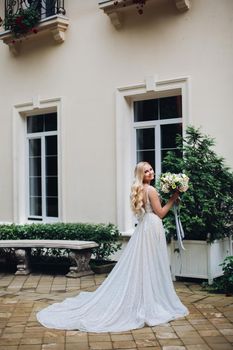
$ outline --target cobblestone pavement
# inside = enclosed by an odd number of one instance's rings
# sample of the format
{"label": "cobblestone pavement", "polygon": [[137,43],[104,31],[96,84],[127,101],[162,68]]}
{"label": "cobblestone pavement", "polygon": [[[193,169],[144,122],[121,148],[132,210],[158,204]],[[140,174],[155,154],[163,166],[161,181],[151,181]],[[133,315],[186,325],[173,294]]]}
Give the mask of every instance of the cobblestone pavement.
{"label": "cobblestone pavement", "polygon": [[0,273],[0,350],[88,350],[109,349],[168,350],[228,350],[233,349],[233,297],[227,297],[223,295],[209,294],[201,290],[200,285],[189,282],[175,282],[175,288],[182,301],[189,309],[190,313],[187,317],[161,325],[153,327],[148,327],[123,333],[86,333],[78,331],[61,331],[43,328],[36,320],[35,315],[37,311],[50,304],[78,294],[80,290],[93,291],[104,279],[106,275],[96,275],[84,277],[77,279],[71,279],[59,275],[31,274],[27,276],[16,276],[12,274]]}

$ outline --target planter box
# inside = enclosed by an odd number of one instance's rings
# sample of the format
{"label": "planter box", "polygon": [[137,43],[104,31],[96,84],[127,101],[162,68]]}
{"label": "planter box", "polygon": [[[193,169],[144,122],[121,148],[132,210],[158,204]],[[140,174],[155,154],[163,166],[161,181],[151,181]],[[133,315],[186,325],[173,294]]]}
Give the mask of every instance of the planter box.
{"label": "planter box", "polygon": [[185,249],[179,253],[177,250],[177,242],[173,240],[171,242],[171,272],[173,280],[175,281],[176,277],[187,277],[204,279],[208,279],[208,283],[211,284],[213,283],[213,279],[222,275],[222,268],[218,265],[221,264],[226,257],[232,255],[232,242],[231,238],[225,238],[221,240],[217,240],[212,243],[207,243],[206,241],[184,240],[183,242]]}
{"label": "planter box", "polygon": [[97,274],[101,274],[110,273],[112,269],[113,269],[117,262],[115,261],[107,261],[109,260],[104,261],[100,261],[100,262],[93,259],[93,261],[91,258],[90,265],[90,266],[93,272]]}

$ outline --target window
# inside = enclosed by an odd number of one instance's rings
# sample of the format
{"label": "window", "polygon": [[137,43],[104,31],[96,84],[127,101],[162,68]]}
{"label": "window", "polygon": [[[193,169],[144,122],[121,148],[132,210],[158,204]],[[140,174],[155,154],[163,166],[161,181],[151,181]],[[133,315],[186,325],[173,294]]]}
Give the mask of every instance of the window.
{"label": "window", "polygon": [[116,195],[116,210],[117,224],[122,234],[130,235],[133,231],[135,222],[129,203],[130,190],[134,176],[134,168],[137,161],[144,159],[150,161],[155,168],[157,179],[161,171],[168,171],[162,165],[162,160],[166,152],[170,149],[177,151],[175,147],[175,137],[176,133],[183,134],[185,129],[188,124],[192,124],[192,117],[190,111],[189,97],[190,91],[190,81],[189,77],[177,77],[175,78],[155,81],[155,90],[151,91],[145,80],[145,84],[141,83],[119,87],[116,92],[116,184],[117,188]]}
{"label": "window", "polygon": [[28,4],[35,7],[41,15],[41,18],[44,18],[55,15],[56,11],[57,1],[55,0],[28,0]]}
{"label": "window", "polygon": [[57,135],[57,113],[50,113],[41,115],[27,117],[27,137],[28,159],[28,219],[31,220],[48,221],[58,217],[58,168]]}
{"label": "window", "polygon": [[182,135],[182,99],[180,95],[177,96],[165,97],[154,99],[138,101],[134,102],[134,122],[136,153],[136,161],[148,161],[153,167],[155,169],[156,177],[158,177],[160,173],[168,170],[163,167],[163,160],[169,150],[177,151],[177,156],[180,156],[179,152],[176,148],[176,138],[177,134]]}

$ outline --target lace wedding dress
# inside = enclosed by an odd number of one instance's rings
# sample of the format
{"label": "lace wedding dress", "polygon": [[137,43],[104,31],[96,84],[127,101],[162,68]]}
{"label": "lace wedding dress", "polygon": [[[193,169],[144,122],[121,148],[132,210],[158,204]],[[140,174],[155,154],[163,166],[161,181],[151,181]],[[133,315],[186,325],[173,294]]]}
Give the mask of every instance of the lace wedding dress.
{"label": "lace wedding dress", "polygon": [[63,302],[54,304],[44,309],[37,314],[37,318],[40,323],[46,327],[51,328],[69,330],[79,330],[89,332],[120,332],[143,327],[145,325],[153,326],[164,323],[186,315],[189,313],[176,294],[171,277],[165,235],[161,219],[152,210],[149,199],[147,199],[144,215],[141,218],[133,234],[119,260],[112,271],[97,290],[93,292],[82,292],[75,297],[65,299]]}

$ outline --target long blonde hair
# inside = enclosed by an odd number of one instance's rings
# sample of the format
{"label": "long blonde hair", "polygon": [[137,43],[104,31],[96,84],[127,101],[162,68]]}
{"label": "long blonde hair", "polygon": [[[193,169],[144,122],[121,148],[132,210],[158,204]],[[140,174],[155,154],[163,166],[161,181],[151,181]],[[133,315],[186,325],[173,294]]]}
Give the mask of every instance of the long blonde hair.
{"label": "long blonde hair", "polygon": [[143,213],[144,212],[143,205],[143,186],[144,170],[144,166],[150,163],[146,162],[139,162],[136,166],[134,172],[134,180],[131,189],[130,200],[131,198],[131,208],[133,212],[135,215],[139,215]]}

